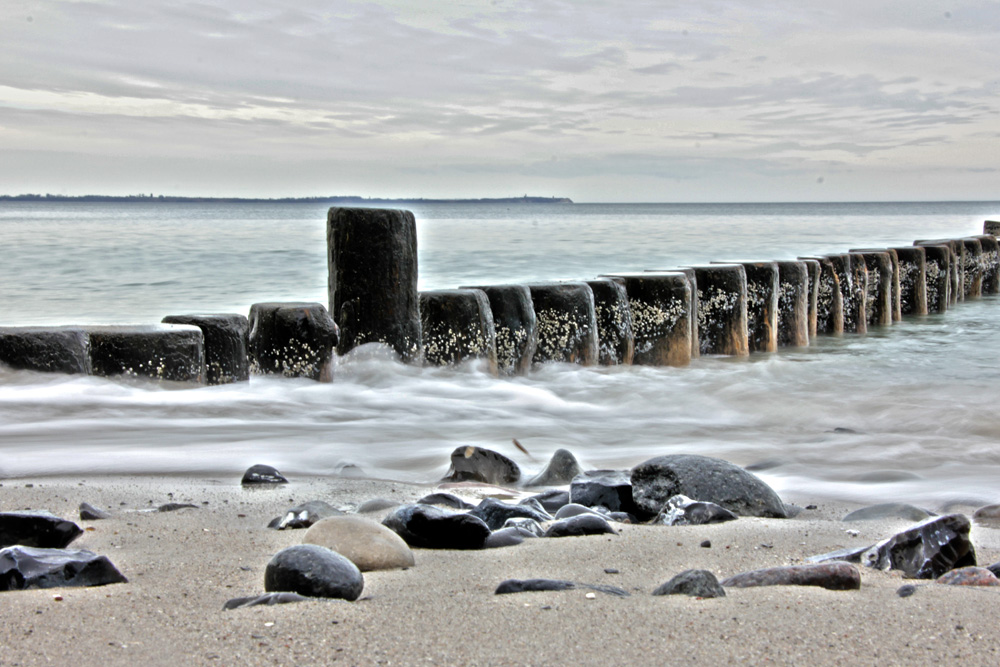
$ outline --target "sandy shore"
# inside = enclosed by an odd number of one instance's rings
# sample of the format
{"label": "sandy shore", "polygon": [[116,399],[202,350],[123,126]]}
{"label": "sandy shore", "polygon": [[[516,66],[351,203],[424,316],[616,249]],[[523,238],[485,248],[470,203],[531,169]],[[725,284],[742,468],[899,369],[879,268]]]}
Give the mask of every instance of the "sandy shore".
{"label": "sandy shore", "polygon": [[[412,502],[435,487],[390,482],[328,478],[299,481],[275,489],[251,491],[240,488],[238,472],[231,478],[51,478],[2,480],[0,510],[47,509],[87,529],[71,546],[107,555],[130,580],[126,585],[0,593],[0,665],[246,665],[393,664],[402,665],[713,664],[728,662],[795,664],[996,664],[1000,659],[1000,633],[995,628],[1000,589],[975,589],[922,582],[912,597],[898,598],[895,590],[905,582],[899,575],[862,569],[862,590],[845,592],[799,587],[728,589],[726,598],[702,600],[681,596],[653,597],[652,590],[685,568],[709,569],[721,577],[754,568],[797,563],[805,557],[843,547],[872,543],[909,524],[897,520],[846,524],[839,520],[855,506],[801,498],[785,499],[819,507],[788,520],[745,518],[722,525],[690,527],[621,526],[621,535],[529,540],[517,547],[472,552],[417,550],[414,569],[366,573],[363,597],[354,603],[324,600],[223,612],[226,599],[262,593],[264,567],[275,552],[301,541],[304,530],[266,530],[265,523],[295,504],[320,498],[338,506],[354,506],[373,497]],[[540,577],[619,586],[633,593],[628,599],[580,590],[495,596],[493,591],[502,579]],[[1000,561],[1000,529],[976,525],[972,532],[981,565]],[[114,511],[113,519],[79,522],[77,508],[82,501]],[[190,502],[200,507],[167,513],[140,511],[170,502]]]}

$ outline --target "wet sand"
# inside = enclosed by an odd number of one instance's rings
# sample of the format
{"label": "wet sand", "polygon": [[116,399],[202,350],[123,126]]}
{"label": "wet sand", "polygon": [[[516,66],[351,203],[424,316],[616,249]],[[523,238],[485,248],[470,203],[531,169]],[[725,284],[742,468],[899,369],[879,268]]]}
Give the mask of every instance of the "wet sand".
{"label": "wet sand", "polygon": [[[232,478],[112,477],[4,479],[0,488],[0,510],[45,509],[78,523],[86,532],[71,545],[108,556],[129,580],[126,585],[0,592],[0,665],[252,665],[391,664],[402,665],[713,664],[735,662],[790,664],[996,664],[1000,659],[1000,632],[995,631],[1000,588],[969,588],[906,580],[897,574],[861,569],[862,590],[842,592],[802,587],[728,589],[726,598],[653,597],[650,592],[679,572],[694,567],[713,571],[720,578],[755,568],[799,563],[806,557],[844,547],[871,544],[910,524],[902,520],[844,524],[839,519],[857,506],[805,498],[784,500],[817,507],[789,520],[746,518],[725,524],[691,527],[620,526],[620,535],[528,540],[517,547],[479,551],[416,550],[416,566],[406,570],[365,573],[365,591],[357,602],[319,600],[285,605],[223,611],[227,599],[262,593],[264,567],[276,551],[301,542],[303,530],[267,530],[266,523],[293,505],[317,498],[347,509],[373,497],[412,502],[435,487],[373,480],[314,478],[267,490],[243,490],[237,471]],[[495,587],[506,578],[553,578],[618,586],[632,592],[626,599],[580,589],[495,596]],[[975,525],[972,535],[981,566],[1000,561],[1000,528]],[[115,513],[111,520],[79,521],[77,508],[84,501]],[[144,511],[169,502],[194,503],[198,508],[164,513]],[[895,591],[906,582],[919,585],[915,595],[900,599]],[[970,514],[975,508],[948,508]]]}

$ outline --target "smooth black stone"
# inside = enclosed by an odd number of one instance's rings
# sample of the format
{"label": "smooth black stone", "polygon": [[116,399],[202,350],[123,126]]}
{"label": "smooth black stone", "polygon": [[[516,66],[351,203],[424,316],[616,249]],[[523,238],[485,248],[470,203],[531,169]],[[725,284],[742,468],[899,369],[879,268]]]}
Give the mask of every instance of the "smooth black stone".
{"label": "smooth black stone", "polygon": [[996,576],[1000,577],[1000,562],[992,564],[985,568],[989,570]]}
{"label": "smooth black stone", "polygon": [[590,514],[582,514],[570,518],[558,521],[549,525],[544,535],[547,538],[552,538],[606,534],[618,534],[602,516]]}
{"label": "smooth black stone", "polygon": [[491,532],[488,526],[479,518],[471,515],[452,512],[434,506],[413,504],[401,506],[385,518],[382,523],[397,533],[412,547],[442,549],[481,549]]}
{"label": "smooth black stone", "polygon": [[200,509],[197,505],[186,503],[166,503],[156,508],[156,512],[170,512],[189,508]]}
{"label": "smooth black stone", "polygon": [[950,570],[977,564],[974,547],[969,538],[971,523],[968,517],[960,514],[953,514],[927,520],[879,543],[863,554],[862,561],[865,565],[879,569],[897,569],[910,578],[935,579]]}
{"label": "smooth black stone", "polygon": [[529,579],[525,580],[509,579],[501,582],[495,591],[496,595],[526,592],[545,591],[560,591],[576,589],[577,585],[573,581],[545,579]]}
{"label": "smooth black stone", "polygon": [[339,338],[339,328],[323,304],[307,302],[289,302],[284,303],[257,303],[252,305],[249,316],[248,352],[251,372],[260,375],[282,375],[286,377],[304,377],[316,380],[331,380],[330,363]]}
{"label": "smooth black stone", "polygon": [[708,598],[725,597],[726,593],[713,573],[707,570],[691,569],[680,573],[654,590],[652,594],[657,596],[683,594],[695,597]]}
{"label": "smooth black stone", "polygon": [[205,382],[205,367],[204,336],[199,328],[186,325],[160,324],[156,325],[118,326],[98,326],[85,328],[89,341],[91,370],[94,375],[109,377],[121,376],[140,377],[171,381],[201,383]]}
{"label": "smooth black stone", "polygon": [[530,291],[526,285],[467,286],[466,288],[481,289],[488,298],[493,317],[496,340],[497,361],[499,374],[506,376],[524,374],[530,370],[538,341],[537,321]]}
{"label": "smooth black stone", "polygon": [[217,385],[249,381],[250,365],[248,353],[248,339],[249,323],[246,317],[240,314],[185,314],[164,317],[162,322],[168,324],[181,324],[197,326],[203,333],[206,370],[206,380],[209,385]]}
{"label": "smooth black stone", "polygon": [[521,477],[520,468],[510,459],[492,450],[471,446],[457,447],[451,454],[451,467],[443,480],[452,482],[473,481],[499,485],[516,483]]}
{"label": "smooth black stone", "polygon": [[0,327],[0,363],[19,370],[24,370],[73,374],[87,374],[91,372],[88,337],[82,329],[67,327],[44,328],[38,327]]}
{"label": "smooth black stone", "polygon": [[576,503],[569,503],[559,508],[554,517],[555,519],[560,520],[586,514],[599,516],[606,519],[606,515],[592,508]]}
{"label": "smooth black stone", "polygon": [[417,283],[417,239],[415,218],[410,211],[368,208],[334,207],[329,210],[327,223],[329,308],[342,333],[337,352],[343,355],[365,343],[382,343],[388,345],[405,361],[419,360],[422,353],[421,324]]}
{"label": "smooth black stone", "polygon": [[635,507],[633,500],[632,487],[628,471],[610,470],[593,470],[582,473],[574,478],[570,485],[570,496],[571,502],[589,507],[603,507],[611,511],[633,512]]}
{"label": "smooth black stone", "polygon": [[594,296],[596,321],[598,334],[598,364],[603,365],[627,365],[632,363],[635,351],[635,337],[633,325],[633,314],[625,287],[615,279],[601,279],[586,281]]}
{"label": "smooth black stone", "polygon": [[699,546],[702,548],[711,548],[712,544],[710,540],[705,540],[701,542]]}
{"label": "smooth black stone", "polygon": [[631,472],[632,494],[639,516],[656,516],[672,496],[681,495],[716,504],[738,515],[786,518],[787,513],[781,500],[774,491],[756,476],[731,463],[719,459],[695,455],[669,455],[651,459],[633,468]]}
{"label": "smooth black stone", "polygon": [[24,511],[20,512],[0,512],[0,548],[16,545],[41,548],[63,549],[84,532],[75,523],[58,517],[46,511]]}
{"label": "smooth black stone", "polygon": [[307,528],[325,518],[344,514],[342,511],[323,501],[313,500],[287,510],[284,515],[273,520],[267,526],[278,530]]}
{"label": "smooth black stone", "polygon": [[516,527],[509,527],[500,529],[493,532],[486,539],[483,546],[484,549],[500,548],[514,546],[521,544],[526,537],[537,537]]}
{"label": "smooth black stone", "polygon": [[278,592],[274,593],[267,593],[262,595],[236,598],[231,599],[226,602],[223,607],[224,611],[257,606],[271,606],[279,604],[293,603],[313,599],[296,593],[284,592]]}
{"label": "smooth black stone", "polygon": [[518,528],[523,533],[530,533],[530,537],[543,537],[545,530],[538,522],[533,519],[520,517],[508,518],[504,524],[503,528]]}
{"label": "smooth black stone", "polygon": [[558,449],[553,455],[545,469],[540,472],[525,483],[527,487],[540,486],[558,486],[568,484],[578,475],[584,472],[574,455],[566,449]]}
{"label": "smooth black stone", "polygon": [[424,356],[425,364],[435,366],[455,365],[470,359],[485,359],[492,373],[497,375],[497,358],[495,326],[488,298],[481,289],[451,289],[420,292],[419,296]]}
{"label": "smooth black stone", "polygon": [[484,498],[479,505],[468,513],[479,518],[492,530],[496,531],[503,527],[508,518],[529,518],[539,522],[550,521],[553,517],[546,512],[541,512],[528,505],[516,505],[504,503],[494,498]]}
{"label": "smooth black stone", "polygon": [[907,584],[898,588],[896,592],[897,596],[903,598],[911,596],[917,591],[917,587],[911,584]]}
{"label": "smooth black stone", "polygon": [[85,550],[69,550],[58,548],[41,548],[19,545],[0,549],[0,591],[65,587],[85,587],[128,582],[107,558]]}
{"label": "smooth black stone", "polygon": [[274,468],[268,465],[260,464],[255,464],[246,470],[242,478],[241,485],[278,484],[284,484],[289,481]]}
{"label": "smooth black stone", "polygon": [[101,520],[107,519],[111,517],[111,513],[84,502],[79,507],[79,514],[80,520],[88,521]]}
{"label": "smooth black stone", "polygon": [[416,504],[435,505],[448,507],[460,510],[469,510],[474,508],[475,506],[452,494],[444,493],[431,493],[416,501]]}
{"label": "smooth black stone", "polygon": [[352,601],[360,596],[364,586],[364,579],[359,569],[347,558],[327,548],[310,544],[303,544],[286,548],[274,556],[268,564],[265,571],[265,590],[269,592],[292,592],[311,597],[337,598]]}
{"label": "smooth black stone", "polygon": [[921,521],[935,515],[932,513],[912,505],[901,503],[884,503],[855,510],[843,517],[842,521],[849,522],[865,521],[883,519],[904,519],[910,521]]}
{"label": "smooth black stone", "polygon": [[558,511],[562,507],[570,502],[569,492],[565,490],[550,490],[534,495],[524,500],[536,499],[544,509],[550,513]]}
{"label": "smooth black stone", "polygon": [[670,499],[654,520],[653,523],[660,525],[672,526],[691,525],[701,525],[719,523],[735,520],[738,518],[735,514],[714,503],[698,501],[679,495]]}

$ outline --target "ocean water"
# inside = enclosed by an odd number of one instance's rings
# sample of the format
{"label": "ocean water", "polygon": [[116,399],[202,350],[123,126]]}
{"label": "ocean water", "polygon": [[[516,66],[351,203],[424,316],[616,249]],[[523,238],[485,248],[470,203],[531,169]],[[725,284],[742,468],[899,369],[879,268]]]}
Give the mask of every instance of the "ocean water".
{"label": "ocean water", "polygon": [[[0,369],[0,475],[205,473],[234,478],[253,463],[270,463],[287,475],[334,474],[345,464],[355,464],[371,477],[430,482],[444,475],[452,449],[469,444],[492,448],[513,457],[528,474],[541,468],[556,448],[569,448],[588,467],[626,468],[663,453],[695,453],[721,457],[742,465],[767,463],[759,475],[787,497],[877,502],[906,500],[938,510],[952,503],[1000,503],[1000,372],[1000,299],[990,297],[958,304],[945,314],[918,317],[861,335],[821,336],[809,347],[739,359],[704,357],[683,368],[546,366],[524,377],[496,380],[474,363],[458,368],[417,368],[367,353],[338,359],[333,383],[254,377],[249,384],[196,388]],[[325,206],[300,204],[0,203],[0,325],[152,323],[171,313],[246,312],[254,301],[326,301]],[[959,237],[981,233],[983,220],[1000,216],[1000,202],[873,204],[553,205],[440,204],[416,206],[421,289],[553,279],[587,279],[602,273],[656,269],[727,259],[788,259],[861,247],[909,245],[917,238]],[[512,437],[522,442],[530,457],[513,448]]]}

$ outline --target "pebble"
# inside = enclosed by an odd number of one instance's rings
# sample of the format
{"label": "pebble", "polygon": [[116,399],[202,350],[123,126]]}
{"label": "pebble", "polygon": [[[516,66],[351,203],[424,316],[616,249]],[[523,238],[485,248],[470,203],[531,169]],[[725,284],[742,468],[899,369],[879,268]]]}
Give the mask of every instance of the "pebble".
{"label": "pebble", "polygon": [[265,571],[265,590],[269,592],[292,592],[311,597],[339,598],[354,601],[360,596],[364,586],[364,579],[359,569],[349,560],[343,556],[322,546],[310,544],[304,544],[286,548],[274,556],[268,564]]}
{"label": "pebble", "polygon": [[283,476],[272,466],[261,464],[255,464],[246,470],[241,481],[241,485],[287,484],[288,480]]}
{"label": "pebble", "polygon": [[726,593],[713,573],[707,570],[697,569],[691,569],[680,573],[654,590],[652,594],[656,596],[684,594],[694,597],[707,598],[725,597]]}
{"label": "pebble", "polygon": [[605,534],[618,534],[607,521],[598,515],[582,514],[563,520],[550,524],[543,536],[547,538]]}
{"label": "pebble", "polygon": [[936,582],[940,584],[964,586],[1000,586],[1000,580],[990,569],[981,567],[969,566],[949,571],[937,578]]}
{"label": "pebble", "polygon": [[860,574],[856,567],[848,563],[840,562],[766,568],[737,574],[722,581],[722,586],[743,588],[750,587],[780,585],[817,586],[830,590],[860,590]]}
{"label": "pebble", "polygon": [[357,566],[361,572],[412,567],[415,563],[413,552],[403,539],[396,533],[378,522],[355,515],[332,516],[321,520],[309,528],[303,537],[303,544],[314,544],[325,547],[345,557]]}
{"label": "pebble", "polygon": [[401,506],[384,518],[383,525],[396,532],[412,547],[450,549],[481,549],[491,532],[488,526],[478,517],[446,510],[435,506],[411,504]]}

